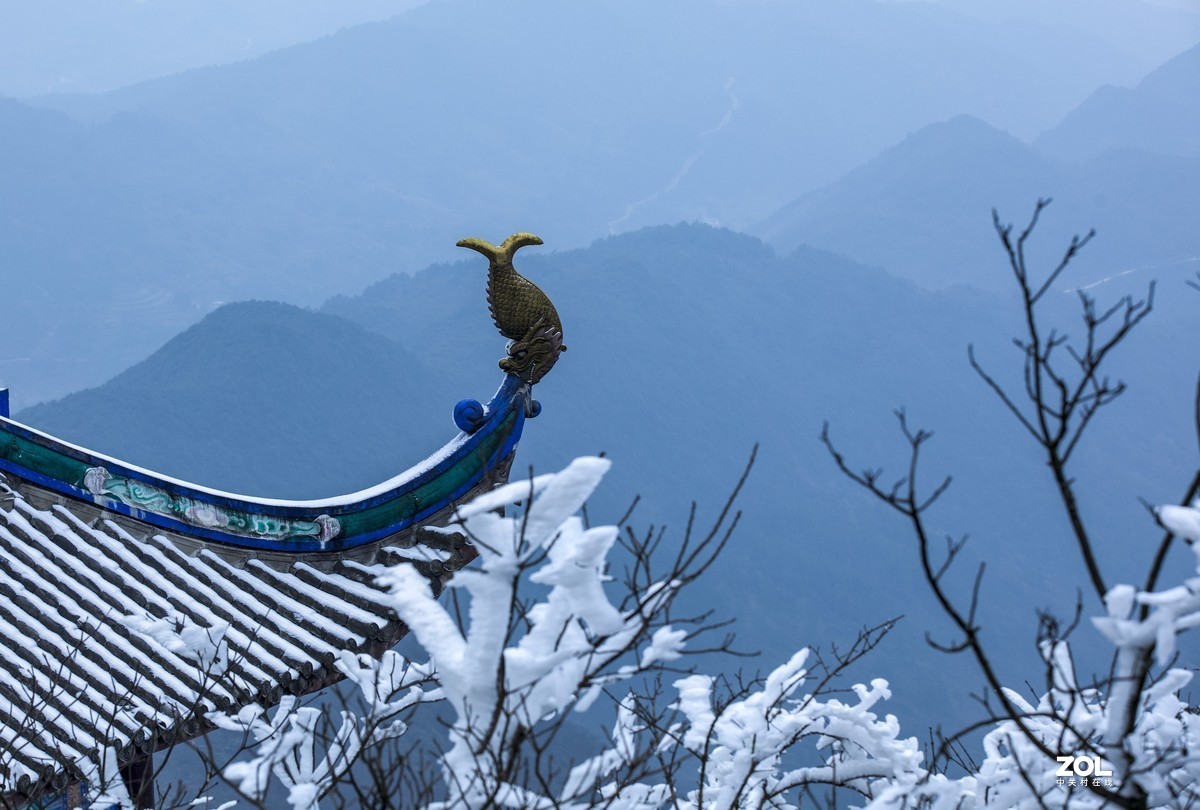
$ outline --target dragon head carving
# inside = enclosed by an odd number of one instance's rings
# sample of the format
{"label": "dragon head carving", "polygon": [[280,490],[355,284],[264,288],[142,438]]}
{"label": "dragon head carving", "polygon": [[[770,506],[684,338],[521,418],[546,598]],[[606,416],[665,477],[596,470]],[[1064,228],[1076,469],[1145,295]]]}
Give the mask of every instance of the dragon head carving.
{"label": "dragon head carving", "polygon": [[499,367],[506,372],[517,376],[531,384],[536,384],[553,366],[564,349],[561,332],[552,325],[536,326],[523,338],[509,344],[506,357],[499,361]]}

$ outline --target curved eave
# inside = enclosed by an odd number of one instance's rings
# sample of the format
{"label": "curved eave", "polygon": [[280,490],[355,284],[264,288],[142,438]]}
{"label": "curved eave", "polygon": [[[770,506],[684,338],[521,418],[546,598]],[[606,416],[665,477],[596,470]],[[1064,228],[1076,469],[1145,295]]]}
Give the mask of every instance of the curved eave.
{"label": "curved eave", "polygon": [[[217,490],[174,479],[68,443],[11,419],[0,417],[0,470],[72,499],[88,503],[176,533],[239,548],[297,553],[334,552],[359,547],[411,528],[456,502],[509,456],[517,447],[530,399],[530,386],[510,374],[484,409],[482,418],[422,463],[377,486],[337,498],[302,501],[256,498]],[[92,481],[84,481],[92,470]]]}

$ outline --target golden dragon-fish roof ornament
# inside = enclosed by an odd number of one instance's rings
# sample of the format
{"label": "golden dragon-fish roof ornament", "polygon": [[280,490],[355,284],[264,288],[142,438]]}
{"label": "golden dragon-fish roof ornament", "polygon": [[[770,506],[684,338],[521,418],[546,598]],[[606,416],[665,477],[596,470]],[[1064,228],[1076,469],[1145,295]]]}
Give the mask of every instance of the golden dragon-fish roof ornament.
{"label": "golden dragon-fish roof ornament", "polygon": [[566,351],[561,321],[553,303],[539,287],[516,271],[513,265],[513,256],[520,247],[544,244],[540,238],[530,233],[517,233],[508,237],[498,246],[479,238],[461,239],[456,245],[474,250],[489,259],[487,298],[493,320],[500,333],[511,341],[507,349],[507,356],[499,361],[500,368],[531,384],[537,383],[553,366],[562,352]]}

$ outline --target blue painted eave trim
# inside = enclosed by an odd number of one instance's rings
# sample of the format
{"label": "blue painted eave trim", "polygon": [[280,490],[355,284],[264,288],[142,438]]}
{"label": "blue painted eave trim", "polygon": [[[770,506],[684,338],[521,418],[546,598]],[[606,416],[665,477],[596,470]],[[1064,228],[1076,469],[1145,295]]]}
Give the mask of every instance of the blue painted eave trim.
{"label": "blue painted eave trim", "polygon": [[522,435],[527,407],[533,407],[529,385],[510,374],[486,406],[484,417],[470,434],[460,433],[447,447],[458,444],[450,453],[443,446],[438,462],[382,493],[361,500],[317,508],[298,503],[294,506],[226,495],[219,495],[127,466],[114,459],[66,444],[6,418],[0,425],[0,433],[10,432],[92,466],[101,466],[124,477],[150,484],[174,495],[235,510],[289,519],[313,518],[318,513],[335,517],[361,511],[403,496],[443,475],[469,454],[476,452],[485,439],[497,431],[511,413],[515,423],[505,440],[479,470],[447,497],[424,507],[412,517],[367,534],[346,538],[336,537],[324,542],[311,538],[284,540],[230,534],[188,524],[156,513],[147,512],[107,498],[99,498],[71,482],[59,481],[0,458],[0,469],[32,483],[86,503],[173,532],[235,547],[299,553],[334,552],[363,545],[406,530],[457,502],[515,450]]}

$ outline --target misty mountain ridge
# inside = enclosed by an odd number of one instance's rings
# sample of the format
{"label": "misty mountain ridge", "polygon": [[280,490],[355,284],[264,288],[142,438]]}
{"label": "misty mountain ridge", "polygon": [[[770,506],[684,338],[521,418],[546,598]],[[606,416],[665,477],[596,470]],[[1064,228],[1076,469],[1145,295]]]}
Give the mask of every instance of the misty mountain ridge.
{"label": "misty mountain ridge", "polygon": [[[100,386],[23,410],[18,417],[55,435],[146,468],[219,489],[280,498],[317,498],[353,491],[385,481],[456,433],[450,416],[455,399],[438,376],[394,342],[341,319],[274,302],[247,302],[222,306],[135,365]],[[431,428],[440,424],[441,442]]]}
{"label": "misty mountain ridge", "polygon": [[1096,228],[1098,244],[1081,257],[1076,270],[1083,285],[1133,267],[1154,266],[1178,278],[1195,270],[1188,261],[1200,253],[1200,234],[1193,225],[1200,219],[1200,160],[1157,156],[1134,150],[1111,150],[1096,158],[1074,165],[1056,162],[1020,140],[968,115],[921,129],[827,187],[803,195],[752,229],[783,252],[805,243],[883,267],[926,286],[937,287],[965,283],[996,290],[1007,284],[1002,258],[992,250],[996,237],[989,214],[994,207],[1006,221],[1024,222],[1038,197],[1054,197],[1053,217],[1041,227],[1047,252],[1033,254],[1039,261],[1054,261],[1072,235]]}
{"label": "misty mountain ridge", "polygon": [[[13,5],[0,14],[0,95],[24,97],[47,93],[96,93],[194,68],[256,58],[270,51],[327,36],[342,27],[388,18],[421,4],[422,0],[361,0],[352,4],[328,4],[311,0],[236,2],[229,0],[176,0],[170,3],[121,0],[96,0],[84,6],[64,0],[43,0],[36,4]],[[1040,31],[1068,31],[1068,37],[1090,36],[1150,67],[1192,43],[1200,32],[1200,16],[1193,10],[1172,9],[1139,0],[1057,0],[1053,3],[1010,0],[1000,4],[978,0],[939,0],[938,12],[949,9],[988,23],[1020,26],[1027,36]]]}
{"label": "misty mountain ridge", "polygon": [[[916,575],[915,553],[900,524],[836,474],[816,437],[827,418],[842,449],[863,464],[894,466],[903,454],[890,413],[898,404],[939,436],[929,455],[932,471],[953,470],[957,484],[936,518],[947,531],[970,530],[991,558],[988,580],[1007,584],[987,591],[985,623],[1017,605],[1044,607],[1047,593],[1067,593],[1078,568],[1068,550],[1047,550],[1058,516],[1043,487],[1028,484],[1044,467],[1005,412],[965,365],[964,346],[973,341],[985,362],[1007,369],[1018,318],[994,297],[964,288],[934,293],[875,269],[807,247],[781,258],[752,237],[698,225],[651,228],[598,241],[587,250],[523,250],[517,265],[555,300],[571,349],[536,391],[544,412],[527,425],[514,474],[559,468],[576,455],[606,450],[617,465],[590,509],[593,520],[616,519],[636,491],[644,496],[634,524],[666,523],[676,539],[691,499],[701,502],[700,523],[711,518],[755,441],[761,454],[742,503],[746,515],[728,554],[695,597],[724,615],[737,615],[743,647],[765,651],[764,666],[803,644],[850,639],[860,626],[903,613],[908,617],[872,661],[871,671],[891,679],[897,696],[889,707],[919,730],[927,719],[967,716],[971,667],[928,650],[921,635],[941,621]],[[494,333],[485,303],[486,263],[473,255],[457,263],[390,277],[358,295],[331,300],[322,315],[271,304],[228,305],[127,373],[96,389],[19,413],[19,418],[140,463],[159,458],[175,473],[252,491],[279,490],[289,480],[304,492],[331,493],[361,485],[364,471],[390,476],[448,438],[450,408],[459,397],[485,398],[501,378],[495,365],[505,342]],[[1188,362],[1187,321],[1154,320],[1118,361],[1132,390],[1097,426],[1076,467],[1087,508],[1098,512],[1110,538],[1140,536],[1150,529],[1133,493],[1160,500],[1174,498],[1186,465],[1173,451],[1188,428],[1189,379],[1170,371]],[[1035,657],[1029,633],[1008,632],[999,659],[1016,672]],[[1104,542],[1105,560],[1140,559],[1137,544]]]}
{"label": "misty mountain ridge", "polygon": [[0,373],[25,405],[104,381],[225,301],[261,298],[311,305],[392,274],[456,258],[455,241],[468,234],[504,234],[533,227],[551,246],[583,246],[601,235],[679,220],[746,225],[761,220],[798,193],[830,182],[910,131],[965,111],[1032,137],[1102,82],[1133,81],[1144,69],[1094,37],[1036,25],[1019,31],[932,6],[866,2],[661,3],[567,4],[530,0],[503,9],[479,0],[448,0],[238,64],[196,70],[97,96],[50,96],[37,101],[76,118],[46,116],[13,104],[0,131],[0,147],[22,158],[0,165],[0,249],[10,260],[4,314],[11,338],[0,358]]}
{"label": "misty mountain ridge", "polygon": [[344,26],[392,16],[417,4],[420,0],[358,0],[354,3],[336,4],[313,0],[175,0],[168,2],[97,0],[79,4],[70,0],[40,0],[36,3],[7,4],[0,8],[0,95],[21,96],[61,92],[100,92],[147,79],[207,65],[253,58],[273,49],[317,38]]}
{"label": "misty mountain ridge", "polygon": [[1032,144],[1042,152],[1064,161],[1079,162],[1095,158],[1112,149],[1135,149],[1171,156],[1200,158],[1200,84],[1200,45],[1195,45],[1149,74],[1133,88],[1107,85],[1099,89],[1055,127],[1041,134]]}

